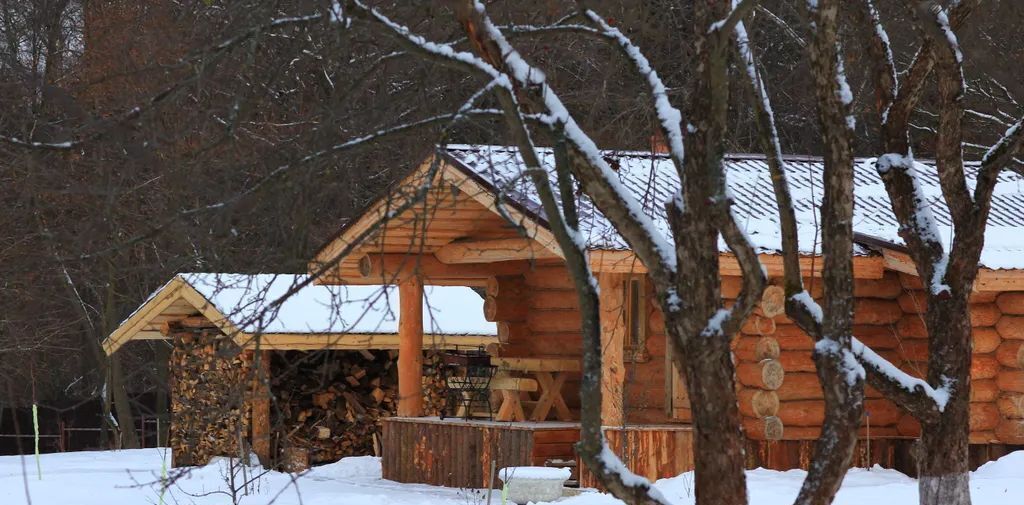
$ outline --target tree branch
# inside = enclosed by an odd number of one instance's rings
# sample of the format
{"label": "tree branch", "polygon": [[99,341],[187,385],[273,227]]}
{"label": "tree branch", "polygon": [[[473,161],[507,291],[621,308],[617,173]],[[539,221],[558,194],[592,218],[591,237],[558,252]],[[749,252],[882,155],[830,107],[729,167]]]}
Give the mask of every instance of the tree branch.
{"label": "tree branch", "polygon": [[803,284],[799,256],[798,230],[780,142],[776,128],[771,102],[756,64],[745,26],[741,21],[735,28],[736,46],[740,61],[745,69],[745,82],[753,97],[752,103],[758,128],[758,140],[765,155],[772,181],[777,209],[779,213],[786,299],[786,314],[816,341],[821,335],[821,309],[810,296],[801,296],[806,294]]}
{"label": "tree branch", "polygon": [[[259,34],[270,30],[298,25],[310,24],[323,18],[320,13],[309,15],[279,18],[258,26],[252,27],[237,35],[214,45],[211,52],[205,52],[185,58],[178,63],[178,67],[188,65],[202,57],[204,61],[211,58],[215,61],[225,55],[234,48]],[[36,141],[12,136],[0,135],[0,142],[22,148],[46,150],[65,151],[77,149],[88,143],[102,139],[112,128],[107,127],[82,137],[59,141]],[[158,106],[177,94],[181,90],[200,79],[202,72],[196,72],[190,76],[177,82],[154,95],[144,102],[123,112],[107,123],[111,125],[124,124],[141,117],[143,113]]]}
{"label": "tree branch", "polygon": [[852,348],[854,354],[867,372],[867,383],[907,410],[918,419],[922,421],[928,421],[937,419],[948,398],[948,391],[934,389],[925,381],[909,375],[856,339],[853,339]]}
{"label": "tree branch", "polygon": [[927,37],[933,41],[940,99],[936,149],[936,164],[940,186],[951,215],[957,235],[972,237],[984,230],[972,225],[974,203],[967,187],[963,166],[962,139],[964,89],[963,56],[955,33],[950,26],[946,11],[934,1],[919,3],[919,18]]}

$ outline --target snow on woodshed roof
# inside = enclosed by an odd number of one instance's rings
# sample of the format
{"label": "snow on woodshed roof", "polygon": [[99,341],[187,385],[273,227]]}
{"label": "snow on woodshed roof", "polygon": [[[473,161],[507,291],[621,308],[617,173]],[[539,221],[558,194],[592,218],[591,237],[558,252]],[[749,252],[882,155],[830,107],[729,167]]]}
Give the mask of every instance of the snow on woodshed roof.
{"label": "snow on woodshed roof", "polygon": [[[131,340],[166,339],[164,324],[196,315],[202,316],[243,347],[283,350],[315,350],[396,349],[398,345],[399,292],[395,286],[368,285],[348,286],[311,284],[296,288],[309,278],[304,275],[276,274],[183,273],[176,276],[157,290],[117,327],[103,342],[104,351],[109,355]],[[483,298],[470,288],[455,286],[425,286],[423,305],[424,348],[454,348],[486,345],[496,340],[497,328],[495,323],[486,321],[483,314]],[[295,287],[295,292],[285,297]]]}
{"label": "snow on woodshed roof", "polygon": [[[728,186],[735,198],[734,212],[756,248],[762,253],[777,253],[781,248],[777,211],[768,167],[763,155],[727,155],[725,161]],[[445,154],[455,165],[487,183],[503,196],[546,222],[545,216],[533,185],[523,172],[524,166],[516,148],[484,145],[447,145]],[[993,269],[1024,269],[1024,176],[1004,170],[1000,175],[994,194],[981,265]],[[604,151],[604,157],[617,172],[623,185],[631,191],[663,234],[670,236],[664,204],[680,186],[679,178],[668,155],[633,151]],[[786,158],[786,169],[798,222],[800,249],[804,254],[820,254],[820,219],[818,211],[823,195],[823,162],[819,157],[793,156]],[[855,189],[854,231],[899,246],[903,244],[884,186],[874,166],[875,158],[856,159],[854,179]],[[602,214],[584,197],[578,197],[582,233],[591,249],[626,250],[628,246]],[[944,202],[933,162],[921,160],[915,166],[921,186],[947,244],[953,239],[949,212]],[[540,148],[540,153],[552,179],[552,185],[557,192],[553,171],[554,155],[550,149]],[[969,163],[966,168],[968,184],[973,191],[977,165]],[[862,256],[870,252],[861,245],[854,253]],[[727,251],[725,243],[719,240],[721,251]]]}
{"label": "snow on woodshed roof", "polygon": [[[178,275],[198,291],[241,331],[248,333],[323,333],[378,334],[398,333],[399,292],[396,286],[370,285],[350,285],[332,286],[309,284],[274,306],[290,289],[306,279],[306,275],[278,274],[258,274],[188,273]],[[453,286],[424,286],[423,321],[424,333],[439,335],[497,335],[496,323],[484,320],[483,298],[469,287]]]}

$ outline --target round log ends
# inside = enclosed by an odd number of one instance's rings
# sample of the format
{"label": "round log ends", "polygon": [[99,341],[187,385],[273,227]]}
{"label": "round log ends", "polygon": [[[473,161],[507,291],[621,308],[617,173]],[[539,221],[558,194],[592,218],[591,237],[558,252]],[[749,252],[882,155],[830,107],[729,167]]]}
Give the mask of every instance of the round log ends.
{"label": "round log ends", "polygon": [[740,363],[737,367],[736,371],[739,382],[744,385],[750,387],[769,390],[776,390],[782,386],[785,374],[783,366],[778,360],[772,359],[767,359],[754,363]]}
{"label": "round log ends", "polygon": [[999,363],[1006,367],[1013,368],[1024,368],[1024,340],[1005,340],[998,347],[996,354]]}
{"label": "round log ends", "polygon": [[755,348],[755,359],[759,361],[766,359],[778,359],[781,349],[777,339],[770,337],[764,337],[759,339]]}
{"label": "round log ends", "polygon": [[995,429],[995,434],[1001,442],[1011,444],[1024,444],[1024,420],[1008,419],[1003,419]]}
{"label": "round log ends", "polygon": [[785,311],[785,291],[783,287],[775,285],[766,287],[762,295],[761,306],[761,310],[764,316],[770,318],[783,314]]}
{"label": "round log ends", "polygon": [[744,430],[749,438],[757,440],[781,440],[784,435],[784,427],[781,419],[775,416],[770,416],[762,418],[743,418]]}
{"label": "round log ends", "polygon": [[778,414],[780,401],[776,392],[757,389],[743,389],[739,391],[739,398],[741,414],[747,417],[759,417],[775,416]]}
{"label": "round log ends", "polygon": [[1024,394],[1020,393],[1003,393],[997,400],[997,406],[1000,413],[1003,417],[1011,419],[1024,419]]}

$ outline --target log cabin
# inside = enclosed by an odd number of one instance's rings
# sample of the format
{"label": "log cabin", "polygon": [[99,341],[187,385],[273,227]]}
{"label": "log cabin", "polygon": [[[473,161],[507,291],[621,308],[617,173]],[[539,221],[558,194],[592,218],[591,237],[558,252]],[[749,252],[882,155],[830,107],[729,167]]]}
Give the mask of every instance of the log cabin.
{"label": "log cabin", "polygon": [[[576,459],[571,445],[578,439],[578,381],[581,346],[577,300],[563,258],[515,148],[496,146],[445,145],[332,237],[310,261],[308,271],[324,287],[397,286],[400,299],[396,329],[399,392],[394,416],[383,419],[381,451],[385,479],[457,487],[488,486],[490,461],[502,466],[558,464]],[[584,196],[576,197],[592,268],[601,287],[604,402],[601,407],[608,440],[632,470],[654,480],[692,469],[690,409],[685,387],[670,360],[661,317],[645,269],[611,225]],[[825,412],[812,358],[813,341],[784,316],[779,234],[770,176],[762,156],[730,154],[725,161],[736,212],[758,251],[772,283],[733,343],[738,397],[748,442],[747,465],[780,469],[806,467]],[[1004,172],[996,190],[972,307],[974,335],[970,432],[974,465],[1024,446],[1024,241],[1019,233],[1024,226],[1024,176]],[[869,159],[859,159],[855,171],[855,335],[904,370],[922,377],[927,359],[927,333],[922,317],[923,287],[900,239],[885,191]],[[422,316],[425,286],[472,288],[483,296],[479,315],[496,328],[486,347],[504,380],[495,382],[493,420],[438,418],[423,408],[423,349],[428,347]],[[879,464],[913,473],[913,445],[921,426],[909,415],[869,387],[855,465]],[[821,290],[817,207],[822,199],[822,161],[811,156],[786,159],[798,222],[805,284],[815,297]],[[655,152],[605,152],[624,186],[635,195],[659,229],[668,232],[662,205],[680,185],[669,158]],[[923,190],[939,223],[948,231],[950,219],[942,201],[934,166],[924,161],[917,166]],[[722,243],[720,261],[723,298],[735,298],[740,287],[738,263]],[[581,467],[576,476],[582,486],[595,482]],[[219,327],[224,335],[239,335],[245,328]],[[108,352],[126,338],[114,332]],[[553,153],[543,150],[545,162],[553,165]],[[170,320],[188,311],[184,308],[167,316]],[[303,346],[315,350],[322,342]]]}

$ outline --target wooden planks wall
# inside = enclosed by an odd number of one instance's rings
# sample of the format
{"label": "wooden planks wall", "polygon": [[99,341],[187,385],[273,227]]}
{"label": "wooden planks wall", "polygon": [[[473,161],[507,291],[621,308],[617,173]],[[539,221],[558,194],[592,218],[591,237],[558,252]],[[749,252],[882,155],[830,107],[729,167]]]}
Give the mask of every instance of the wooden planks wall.
{"label": "wooden planks wall", "polygon": [[[420,483],[460,488],[480,488],[488,486],[490,461],[494,460],[497,467],[542,465],[546,459],[574,459],[572,445],[579,437],[578,427],[553,423],[548,428],[543,425],[488,422],[467,422],[459,420],[441,421],[435,418],[391,418],[383,420],[383,439],[382,466],[384,478],[405,483]],[[501,482],[495,477],[495,486]]]}
{"label": "wooden planks wall", "polygon": [[[631,471],[652,481],[662,478],[675,476],[693,469],[693,432],[689,426],[673,426],[641,425],[623,427],[605,428],[605,433],[609,446],[623,461]],[[580,487],[599,487],[597,481],[591,473],[581,463],[580,467]]]}
{"label": "wooden planks wall", "polygon": [[[778,470],[807,469],[810,463],[815,440],[779,440],[775,441],[757,440],[748,440],[747,445],[745,466],[750,469],[763,468]],[[879,438],[868,441],[862,439],[858,441],[854,451],[852,466],[864,468],[877,464],[885,468],[895,469],[907,474],[912,475],[916,473],[916,464],[913,458],[912,449],[915,438]]]}

